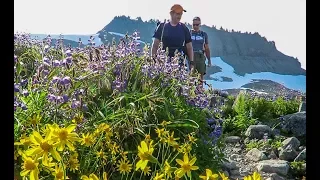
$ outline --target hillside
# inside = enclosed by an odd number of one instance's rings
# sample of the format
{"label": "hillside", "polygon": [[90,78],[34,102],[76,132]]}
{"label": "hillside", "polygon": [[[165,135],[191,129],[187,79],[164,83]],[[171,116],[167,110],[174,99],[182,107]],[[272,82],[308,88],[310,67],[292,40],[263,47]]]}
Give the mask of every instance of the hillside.
{"label": "hillside", "polygon": [[299,91],[288,88],[285,86],[279,83],[269,80],[258,79],[254,79],[253,81],[244,85],[237,89],[226,89],[227,92],[232,95],[237,95],[241,90],[242,89],[246,89],[250,92],[257,92],[261,94],[266,94],[266,95],[271,97],[274,96],[282,96],[286,97],[291,98],[298,96],[305,96],[305,93],[303,93]]}
{"label": "hillside", "polygon": [[[205,25],[201,28],[208,34],[210,43],[211,55],[214,57],[220,57],[227,63],[233,67],[236,74],[243,75],[246,73],[265,72],[271,72],[279,74],[292,75],[305,75],[306,71],[302,69],[299,61],[295,58],[286,55],[277,50],[275,42],[269,41],[257,33],[252,34],[248,33],[237,32],[233,30],[229,31],[222,28],[218,29],[214,27],[209,27]],[[132,34],[135,30],[139,32],[141,40],[148,43],[151,43],[153,33],[156,27],[156,20],[142,21],[141,17],[134,20],[129,17],[123,16],[116,16],[111,22],[98,32],[99,36],[103,42],[111,42],[114,37],[117,41],[120,37],[107,33],[110,32],[116,32],[124,34],[128,33]],[[212,71],[209,67],[208,72]],[[190,24],[187,24],[190,29]]]}

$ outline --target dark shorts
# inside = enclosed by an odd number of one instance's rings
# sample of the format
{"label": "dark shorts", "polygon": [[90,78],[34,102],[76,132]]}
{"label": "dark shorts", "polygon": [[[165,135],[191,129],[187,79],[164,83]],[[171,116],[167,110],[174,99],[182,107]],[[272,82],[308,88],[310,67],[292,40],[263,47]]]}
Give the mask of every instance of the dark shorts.
{"label": "dark shorts", "polygon": [[194,69],[199,73],[205,75],[206,73],[206,63],[205,65],[206,58],[204,54],[199,52],[194,52]]}

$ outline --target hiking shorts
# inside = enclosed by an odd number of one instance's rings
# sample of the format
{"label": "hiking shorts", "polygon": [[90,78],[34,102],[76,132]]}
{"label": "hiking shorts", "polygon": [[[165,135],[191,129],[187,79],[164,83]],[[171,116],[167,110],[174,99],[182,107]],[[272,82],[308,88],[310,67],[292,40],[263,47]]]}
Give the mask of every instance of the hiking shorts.
{"label": "hiking shorts", "polygon": [[194,52],[194,69],[199,73],[203,75],[207,74],[206,73],[206,63],[205,65],[206,58],[204,54],[205,53],[198,52]]}

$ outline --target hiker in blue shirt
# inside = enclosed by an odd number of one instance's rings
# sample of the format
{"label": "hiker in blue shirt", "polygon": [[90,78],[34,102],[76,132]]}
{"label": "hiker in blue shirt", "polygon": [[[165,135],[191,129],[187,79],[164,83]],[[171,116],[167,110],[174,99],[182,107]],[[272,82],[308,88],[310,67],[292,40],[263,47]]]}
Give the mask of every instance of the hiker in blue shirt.
{"label": "hiker in blue shirt", "polygon": [[206,32],[200,30],[201,20],[199,17],[195,17],[193,20],[192,28],[191,33],[192,44],[194,57],[194,69],[199,73],[200,73],[202,83],[203,85],[203,77],[206,73],[206,65],[205,63],[207,57],[208,61],[208,65],[210,68],[211,64],[210,53],[209,45],[208,36]]}
{"label": "hiker in blue shirt", "polygon": [[186,26],[186,25],[180,22],[183,12],[186,12],[181,5],[177,4],[176,4],[171,7],[170,13],[171,19],[169,22],[161,23],[158,25],[156,30],[153,36],[154,38],[152,46],[151,53],[152,57],[155,57],[157,51],[159,47],[159,43],[162,41],[163,45],[163,49],[166,50],[167,47],[169,51],[168,57],[173,57],[176,55],[174,54],[176,50],[182,54],[186,54],[188,57],[189,61],[191,65],[190,66],[192,69],[193,65],[193,55],[191,35],[189,30]]}

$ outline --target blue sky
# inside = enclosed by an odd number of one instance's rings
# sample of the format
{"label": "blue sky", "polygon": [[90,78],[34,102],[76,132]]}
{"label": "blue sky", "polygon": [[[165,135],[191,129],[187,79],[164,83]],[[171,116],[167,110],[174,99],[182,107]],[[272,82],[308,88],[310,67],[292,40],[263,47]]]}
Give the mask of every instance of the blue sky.
{"label": "blue sky", "polygon": [[201,16],[203,24],[220,26],[229,29],[252,32],[258,32],[269,40],[275,41],[278,49],[285,54],[298,58],[304,69],[306,64],[306,0],[196,0],[198,1],[190,0],[119,0],[114,1],[108,0],[23,0],[14,0],[14,28],[15,32],[23,32],[53,34],[92,34],[98,31],[111,21],[114,16],[121,15],[128,15],[134,18],[140,16],[144,20],[148,20],[152,18],[162,20],[169,17],[169,9],[175,2],[180,4],[188,11],[183,15],[182,22],[190,22],[194,16]]}

